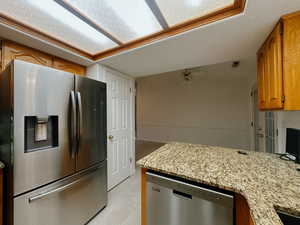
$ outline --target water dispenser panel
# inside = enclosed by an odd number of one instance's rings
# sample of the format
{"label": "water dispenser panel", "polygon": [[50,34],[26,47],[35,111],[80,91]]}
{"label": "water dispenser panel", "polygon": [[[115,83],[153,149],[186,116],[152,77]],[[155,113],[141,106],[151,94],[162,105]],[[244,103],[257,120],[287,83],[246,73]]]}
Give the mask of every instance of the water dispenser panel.
{"label": "water dispenser panel", "polygon": [[25,137],[25,152],[29,152],[41,150],[51,148],[57,147],[58,145],[58,131],[59,133],[58,127],[58,123],[59,119],[58,116],[25,116],[25,131],[24,129]]}

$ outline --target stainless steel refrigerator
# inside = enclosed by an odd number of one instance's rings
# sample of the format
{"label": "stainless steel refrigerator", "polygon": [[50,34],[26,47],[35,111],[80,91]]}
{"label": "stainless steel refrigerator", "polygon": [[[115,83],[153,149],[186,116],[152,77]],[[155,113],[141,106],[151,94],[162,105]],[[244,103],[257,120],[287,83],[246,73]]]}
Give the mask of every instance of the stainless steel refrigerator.
{"label": "stainless steel refrigerator", "polygon": [[14,60],[0,76],[0,159],[6,164],[5,179],[4,216],[6,225],[82,225],[86,223],[102,209],[107,204],[107,167],[106,84],[94,80],[46,67],[21,61]]}

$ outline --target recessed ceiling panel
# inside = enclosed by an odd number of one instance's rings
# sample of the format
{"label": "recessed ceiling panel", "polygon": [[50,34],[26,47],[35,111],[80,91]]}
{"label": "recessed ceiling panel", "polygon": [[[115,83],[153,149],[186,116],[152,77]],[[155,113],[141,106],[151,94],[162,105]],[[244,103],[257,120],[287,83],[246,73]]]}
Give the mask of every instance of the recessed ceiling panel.
{"label": "recessed ceiling panel", "polygon": [[206,15],[212,12],[234,4],[234,0],[155,0],[157,4],[165,18],[170,27],[187,21],[193,19]]}
{"label": "recessed ceiling panel", "polygon": [[246,0],[4,0],[0,5],[0,19],[11,26],[21,30],[46,41],[75,52],[78,54],[94,59],[99,59],[124,51],[172,36],[198,27],[205,23],[207,17],[202,16],[209,16],[209,22],[214,22],[243,12]]}
{"label": "recessed ceiling panel", "polygon": [[[55,38],[91,54],[94,54],[117,46],[118,45],[81,20],[52,0],[8,0],[0,4],[0,13],[5,15],[24,24],[49,35]],[[87,2],[86,0],[81,2]]]}
{"label": "recessed ceiling panel", "polygon": [[149,7],[144,0],[64,0],[69,4],[78,10],[87,17],[89,17],[95,23],[105,30],[117,39],[124,43],[149,35],[162,30],[162,28],[154,15]]}

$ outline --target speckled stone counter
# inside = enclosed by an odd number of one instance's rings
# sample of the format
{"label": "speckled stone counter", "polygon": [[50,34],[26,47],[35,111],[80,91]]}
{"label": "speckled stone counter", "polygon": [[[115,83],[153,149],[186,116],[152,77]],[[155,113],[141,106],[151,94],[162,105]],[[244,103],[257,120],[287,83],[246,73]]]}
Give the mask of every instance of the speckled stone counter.
{"label": "speckled stone counter", "polygon": [[247,200],[253,220],[256,225],[283,225],[274,208],[287,212],[291,214],[300,216],[300,172],[296,170],[300,165],[278,159],[278,155],[246,151],[248,155],[244,155],[238,154],[238,150],[219,147],[178,143],[169,143],[137,162],[139,166],[164,173],[181,177],[190,180],[229,190],[243,195]]}

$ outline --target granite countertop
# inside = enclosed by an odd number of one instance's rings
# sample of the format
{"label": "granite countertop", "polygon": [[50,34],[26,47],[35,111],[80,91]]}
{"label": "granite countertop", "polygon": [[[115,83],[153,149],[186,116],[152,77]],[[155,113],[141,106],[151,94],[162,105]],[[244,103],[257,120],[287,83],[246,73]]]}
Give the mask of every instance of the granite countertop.
{"label": "granite countertop", "polygon": [[294,215],[300,216],[300,172],[296,170],[300,165],[279,159],[278,155],[241,150],[249,155],[238,154],[238,150],[220,147],[179,143],[168,143],[149,155],[138,161],[138,165],[145,168],[176,176],[228,190],[241,194],[246,198],[255,225],[283,225],[277,214],[275,208]]}

